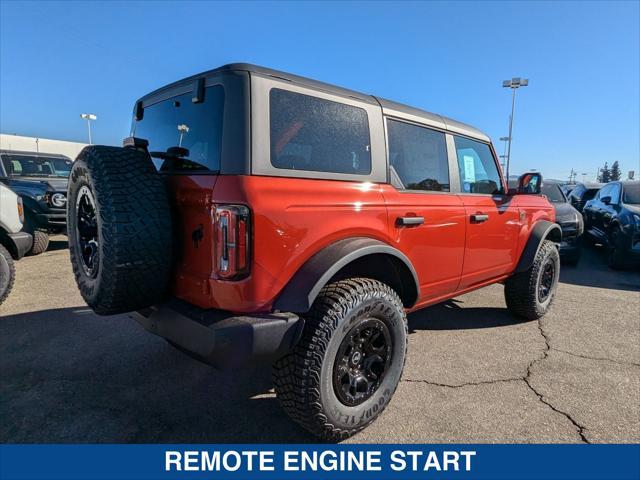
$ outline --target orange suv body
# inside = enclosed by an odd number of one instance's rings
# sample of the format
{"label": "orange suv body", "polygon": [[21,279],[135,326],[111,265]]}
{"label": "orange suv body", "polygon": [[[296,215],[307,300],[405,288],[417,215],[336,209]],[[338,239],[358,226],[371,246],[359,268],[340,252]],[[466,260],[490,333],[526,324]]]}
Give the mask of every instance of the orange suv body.
{"label": "orange suv body", "polygon": [[[204,102],[186,106],[193,109],[205,109],[212,89],[219,89],[224,101],[217,100],[219,151],[207,153],[214,158],[215,172],[165,171],[177,213],[177,234],[182,238],[174,279],[173,295],[202,308],[214,308],[240,313],[269,312],[278,307],[278,297],[310,258],[340,240],[363,237],[377,240],[402,253],[416,277],[416,292],[406,287],[401,298],[410,311],[507,278],[515,270],[535,224],[541,220],[555,221],[553,208],[544,197],[533,195],[509,195],[490,139],[480,131],[452,120],[385,100],[260,67],[236,63],[180,82],[143,97],[138,104],[145,110],[143,118],[134,122],[133,133],[149,140],[152,152],[157,135],[155,122],[146,128],[158,99],[165,105],[181,95],[189,102],[200,78],[205,78]],[[250,231],[245,252],[248,268],[246,277],[231,280],[217,269],[215,205],[246,205],[250,210]],[[193,134],[186,133],[184,143],[202,141]],[[193,241],[194,232],[200,231],[201,241]],[[189,120],[189,114],[175,122]],[[351,129],[351,136],[339,133]],[[314,148],[322,151],[314,158]]]}
{"label": "orange suv body", "polygon": [[558,247],[562,235],[551,204],[540,193],[542,175],[531,172],[520,177],[517,190],[508,190],[490,139],[478,130],[453,120],[379,98],[252,65],[234,64],[191,77],[153,92],[136,102],[131,134],[123,147],[87,146],[75,162],[70,176],[68,217],[71,263],[82,296],[98,314],[131,312],[144,327],[195,358],[218,367],[240,366],[250,361],[273,362],[273,386],[284,410],[296,421],[319,437],[337,441],[362,430],[384,410],[400,381],[409,341],[406,313],[492,283],[504,282],[506,306],[515,315],[536,320],[547,312],[554,299],[560,268]]}

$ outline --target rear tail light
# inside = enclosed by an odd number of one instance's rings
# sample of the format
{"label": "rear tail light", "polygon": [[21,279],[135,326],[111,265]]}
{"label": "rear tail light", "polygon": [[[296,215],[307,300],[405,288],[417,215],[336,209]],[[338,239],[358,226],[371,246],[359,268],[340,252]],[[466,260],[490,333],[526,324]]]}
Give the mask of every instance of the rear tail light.
{"label": "rear tail light", "polygon": [[17,199],[17,207],[19,219],[21,223],[24,223],[25,218],[24,217],[24,211],[23,202],[22,198],[18,196]]}
{"label": "rear tail light", "polygon": [[214,261],[215,271],[219,277],[232,280],[242,279],[248,276],[250,268],[251,233],[250,216],[250,209],[243,205],[217,205],[214,211]]}

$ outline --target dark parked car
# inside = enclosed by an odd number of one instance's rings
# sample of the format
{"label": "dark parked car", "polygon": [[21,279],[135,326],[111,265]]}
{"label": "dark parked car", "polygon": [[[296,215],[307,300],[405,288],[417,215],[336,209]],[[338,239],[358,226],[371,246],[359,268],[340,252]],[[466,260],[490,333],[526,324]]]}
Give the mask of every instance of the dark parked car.
{"label": "dark parked car", "polygon": [[556,213],[556,221],[560,226],[562,230],[562,242],[560,248],[561,259],[566,263],[575,264],[579,261],[581,249],[582,237],[584,226],[582,215],[569,203],[561,188],[561,184],[549,181],[545,181],[542,186],[542,192],[554,206]]}
{"label": "dark parked car", "polygon": [[562,183],[564,184],[559,184],[560,188],[566,197],[567,197],[576,186],[576,184]]}
{"label": "dark parked car", "polygon": [[571,191],[568,195],[568,199],[572,206],[580,212],[582,212],[586,202],[594,198],[596,194],[603,184],[599,183],[578,183]]}
{"label": "dark parked car", "polygon": [[72,164],[72,160],[63,155],[3,150],[0,153],[0,180],[8,186],[22,198],[24,206],[24,230],[33,236],[33,246],[28,254],[35,255],[46,251],[49,241],[49,234],[66,233],[66,219],[67,183]]}
{"label": "dark parked car", "polygon": [[605,245],[609,248],[609,265],[616,269],[637,264],[640,259],[640,182],[628,181],[624,182],[616,181],[607,184],[599,190],[595,198],[586,203],[583,213],[587,234],[596,241]]}

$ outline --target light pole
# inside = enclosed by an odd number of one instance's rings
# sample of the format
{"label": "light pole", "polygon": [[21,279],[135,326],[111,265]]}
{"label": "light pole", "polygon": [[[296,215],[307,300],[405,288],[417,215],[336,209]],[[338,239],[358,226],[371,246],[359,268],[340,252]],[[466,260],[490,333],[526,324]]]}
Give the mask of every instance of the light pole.
{"label": "light pole", "polygon": [[528,86],[528,79],[518,78],[520,77],[515,77],[510,80],[503,81],[503,87],[512,89],[512,108],[509,123],[508,146],[507,154],[506,167],[507,183],[509,178],[510,156],[511,151],[512,133],[515,105],[516,91],[518,88]]}
{"label": "light pole", "polygon": [[[499,155],[502,160],[501,165],[503,169],[503,173],[504,171],[506,166],[506,162],[507,154],[506,156],[507,146],[507,142],[509,139],[509,137],[500,137],[500,139],[498,140],[505,142],[504,144],[503,155]],[[508,178],[507,181],[508,183]]]}
{"label": "light pole", "polygon": [[97,120],[97,116],[94,114],[90,114],[84,113],[80,115],[81,118],[87,120],[89,144],[91,145],[92,144],[91,131],[91,121],[93,121]]}

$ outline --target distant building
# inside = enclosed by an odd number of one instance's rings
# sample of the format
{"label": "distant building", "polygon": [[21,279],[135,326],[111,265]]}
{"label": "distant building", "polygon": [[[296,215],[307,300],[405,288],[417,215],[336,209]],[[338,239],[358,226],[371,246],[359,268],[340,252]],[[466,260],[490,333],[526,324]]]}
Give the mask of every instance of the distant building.
{"label": "distant building", "polygon": [[0,149],[7,150],[47,153],[53,153],[65,155],[74,160],[78,154],[87,144],[81,143],[58,140],[23,136],[6,134],[0,134]]}

